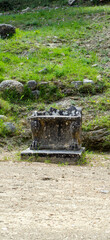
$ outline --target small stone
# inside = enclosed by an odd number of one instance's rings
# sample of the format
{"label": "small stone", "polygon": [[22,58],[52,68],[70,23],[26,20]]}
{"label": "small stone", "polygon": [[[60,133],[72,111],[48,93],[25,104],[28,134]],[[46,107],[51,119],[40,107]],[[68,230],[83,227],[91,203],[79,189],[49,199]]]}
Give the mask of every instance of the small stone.
{"label": "small stone", "polygon": [[68,3],[71,7],[75,2],[76,0],[68,0]]}
{"label": "small stone", "polygon": [[101,75],[98,75],[97,78],[100,82],[101,79]]}
{"label": "small stone", "polygon": [[30,8],[28,6],[27,8],[22,10],[22,11],[20,12],[25,13],[30,11]]}
{"label": "small stone", "polygon": [[5,39],[6,38],[11,37],[14,33],[15,35],[15,27],[11,25],[7,24],[0,24],[0,34],[1,38]]}
{"label": "small stone", "polygon": [[106,194],[110,192],[107,190],[101,190],[100,192]]}
{"label": "small stone", "polygon": [[42,69],[38,72],[41,73],[46,73],[48,69],[46,68]]}
{"label": "small stone", "polygon": [[85,79],[83,80],[83,84],[94,84],[93,80]]}
{"label": "small stone", "polygon": [[84,83],[81,81],[74,81],[70,83],[76,87],[74,88],[76,88],[82,85]]}
{"label": "small stone", "polygon": [[6,128],[9,133],[14,133],[16,130],[16,128],[13,123],[9,122],[5,122],[4,124]]}
{"label": "small stone", "polygon": [[94,67],[98,66],[98,64],[93,64],[92,67]]}
{"label": "small stone", "polygon": [[39,90],[35,90],[33,91],[32,92],[32,93],[37,100],[40,94],[40,91]]}
{"label": "small stone", "polygon": [[35,80],[31,80],[27,82],[28,87],[32,90],[35,90],[37,85],[37,82]]}
{"label": "small stone", "polygon": [[39,83],[38,86],[39,87],[45,87],[49,85],[49,82],[43,82],[43,81]]}
{"label": "small stone", "polygon": [[13,80],[4,80],[6,81],[2,81],[0,84],[0,91],[3,91],[7,89],[14,90],[15,89],[18,93],[22,93],[24,88],[23,84],[17,81]]}

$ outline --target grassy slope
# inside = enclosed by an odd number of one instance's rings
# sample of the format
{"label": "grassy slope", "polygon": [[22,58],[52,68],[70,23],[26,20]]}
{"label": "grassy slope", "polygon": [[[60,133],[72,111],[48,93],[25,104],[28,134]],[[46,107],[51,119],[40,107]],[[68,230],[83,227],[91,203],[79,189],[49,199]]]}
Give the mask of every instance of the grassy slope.
{"label": "grassy slope", "polygon": [[[60,92],[60,88],[54,92],[54,87],[59,80],[61,85],[62,83],[64,89],[73,89],[71,82],[79,80],[82,81],[85,77],[93,80],[95,84],[99,86],[99,92],[104,93],[100,95],[90,95],[88,92],[94,93],[94,89],[81,89],[74,93],[74,89],[68,93],[73,97],[73,93],[79,96],[78,101],[74,101],[74,104],[80,105],[84,108],[84,112],[86,116],[90,110],[94,112],[94,114],[86,118],[83,124],[83,129],[86,131],[92,130],[97,126],[100,128],[106,127],[108,129],[110,124],[109,117],[110,104],[109,93],[109,42],[108,44],[109,38],[108,32],[109,26],[109,19],[110,7],[106,6],[102,7],[71,8],[66,7],[55,9],[38,10],[34,12],[22,14],[15,14],[0,16],[0,23],[7,23],[15,25],[17,27],[16,34],[13,38],[5,40],[0,39],[0,81],[7,79],[15,79],[20,81],[25,84],[29,80],[33,79],[40,83],[42,80],[50,83],[49,87],[50,91],[48,96],[46,91],[41,94],[40,101],[41,102],[34,100],[34,104],[31,99],[26,99],[26,101],[21,101],[15,104],[9,102],[11,97],[7,96],[7,102],[2,101],[0,110],[0,114],[6,114],[9,120],[15,121],[18,129],[17,133],[18,137],[21,133],[24,125],[21,112],[24,111],[26,115],[32,109],[36,108],[36,101],[39,108],[45,107],[44,100],[49,97],[53,102],[59,98],[68,95],[65,91]],[[44,68],[48,69],[45,74],[38,71]],[[3,136],[4,128],[2,127],[1,133]],[[10,114],[10,109],[12,110]],[[108,145],[109,140],[107,140]]]}

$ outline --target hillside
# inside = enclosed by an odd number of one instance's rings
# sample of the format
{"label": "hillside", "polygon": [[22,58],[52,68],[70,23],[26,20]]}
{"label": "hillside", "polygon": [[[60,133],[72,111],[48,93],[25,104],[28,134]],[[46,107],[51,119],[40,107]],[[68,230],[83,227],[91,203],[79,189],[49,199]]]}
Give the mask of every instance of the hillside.
{"label": "hillside", "polygon": [[[24,90],[22,94],[8,90],[0,92],[0,115],[2,115],[0,122],[0,147],[6,149],[10,150],[18,146],[29,145],[31,140],[31,135],[29,123],[27,121],[27,117],[31,114],[33,110],[42,110],[51,106],[58,108],[65,107],[72,104],[83,107],[83,122],[82,126],[83,132],[83,145],[88,149],[104,151],[109,150],[110,146],[110,104],[109,61],[110,53],[109,49],[110,29],[110,6],[70,8],[68,6],[60,8],[35,9],[26,13],[21,12],[17,13],[2,14],[0,17],[0,24],[5,23],[14,25],[16,28],[16,33],[13,37],[5,39],[0,38],[0,82],[7,80],[16,80],[23,84]],[[37,95],[33,95],[26,83],[30,80],[35,80],[37,84],[36,91]],[[17,130],[13,133],[7,130],[4,122],[12,122]],[[92,83],[84,83],[85,79],[92,80]],[[80,80],[80,86],[76,83]]]}

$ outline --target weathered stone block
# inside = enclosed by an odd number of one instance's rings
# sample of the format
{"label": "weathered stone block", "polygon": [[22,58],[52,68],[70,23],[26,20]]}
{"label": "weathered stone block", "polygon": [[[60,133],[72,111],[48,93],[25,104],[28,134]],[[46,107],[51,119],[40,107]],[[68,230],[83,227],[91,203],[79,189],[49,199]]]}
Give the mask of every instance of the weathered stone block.
{"label": "weathered stone block", "polygon": [[51,107],[49,111],[43,112],[34,112],[30,119],[31,119],[31,127],[33,140],[31,145],[29,149],[21,153],[22,157],[24,155],[34,156],[37,155],[41,157],[49,156],[53,157],[54,156],[58,158],[60,157],[67,158],[75,160],[79,158],[84,149],[81,148],[81,130],[82,116],[81,109],[80,109],[73,106],[68,109],[64,110],[59,110],[52,108]]}

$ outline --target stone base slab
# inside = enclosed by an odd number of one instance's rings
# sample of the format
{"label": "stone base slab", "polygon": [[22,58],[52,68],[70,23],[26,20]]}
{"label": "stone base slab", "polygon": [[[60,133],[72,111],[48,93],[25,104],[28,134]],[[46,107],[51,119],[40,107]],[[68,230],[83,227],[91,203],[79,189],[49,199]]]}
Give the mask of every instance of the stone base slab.
{"label": "stone base slab", "polygon": [[27,160],[39,162],[45,162],[50,163],[48,162],[55,163],[61,163],[74,164],[81,158],[82,154],[85,150],[85,148],[81,148],[80,150],[74,151],[70,150],[72,151],[62,150],[32,150],[29,148],[21,152],[21,159],[23,160]]}

